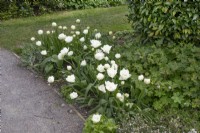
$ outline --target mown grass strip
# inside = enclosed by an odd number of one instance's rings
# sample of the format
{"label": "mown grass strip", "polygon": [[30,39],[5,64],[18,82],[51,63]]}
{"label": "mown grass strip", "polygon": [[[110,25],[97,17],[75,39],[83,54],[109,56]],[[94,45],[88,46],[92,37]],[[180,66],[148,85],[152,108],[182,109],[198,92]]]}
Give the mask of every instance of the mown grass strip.
{"label": "mown grass strip", "polygon": [[128,12],[128,10],[127,6],[121,6],[117,7],[105,8],[90,9],[73,11],[67,12],[69,11],[58,12],[37,17],[33,17],[16,19],[0,22],[0,47],[7,48],[5,49],[13,50],[29,41],[31,36],[33,36],[37,34],[37,30],[39,29],[43,29],[44,30],[49,28],[54,21],[58,23],[58,25],[63,25],[70,26],[70,24],[73,24],[76,19],[77,18],[81,19],[83,25],[87,25],[93,28],[97,28],[101,31],[119,31],[128,30],[131,28],[129,22],[128,24],[127,17],[125,16]]}

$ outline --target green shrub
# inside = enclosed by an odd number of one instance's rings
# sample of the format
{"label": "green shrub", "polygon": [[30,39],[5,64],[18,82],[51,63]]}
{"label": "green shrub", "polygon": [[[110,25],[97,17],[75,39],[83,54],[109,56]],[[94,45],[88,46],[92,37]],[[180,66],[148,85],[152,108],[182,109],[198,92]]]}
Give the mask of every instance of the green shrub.
{"label": "green shrub", "polygon": [[199,45],[200,41],[200,20],[199,16],[200,8],[200,0],[187,1],[179,0],[170,0],[166,1],[154,0],[129,0],[129,3],[130,13],[128,16],[129,20],[132,24],[133,29],[135,33],[141,37],[139,41],[143,43],[153,40],[153,41],[157,40],[157,43],[162,44],[163,42],[167,42],[171,41],[176,42],[183,41],[187,43],[189,42],[196,43],[196,45]]}

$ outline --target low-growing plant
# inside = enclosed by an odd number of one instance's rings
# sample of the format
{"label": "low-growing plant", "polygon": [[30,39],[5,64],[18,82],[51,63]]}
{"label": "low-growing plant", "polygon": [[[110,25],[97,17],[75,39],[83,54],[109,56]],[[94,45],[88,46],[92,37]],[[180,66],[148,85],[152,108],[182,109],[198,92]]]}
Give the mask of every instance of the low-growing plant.
{"label": "low-growing plant", "polygon": [[[172,44],[168,46],[157,46],[153,44],[148,45],[144,46],[138,46],[131,43],[123,46],[119,46],[119,49],[121,49],[122,57],[122,64],[126,64],[130,69],[132,77],[131,79],[133,87],[130,89],[132,98],[136,100],[138,104],[143,105],[149,105],[153,107],[158,110],[162,110],[169,107],[176,108],[199,108],[199,103],[200,98],[198,94],[200,93],[200,79],[199,74],[200,66],[199,62],[200,58],[199,54],[200,52],[200,48],[192,44],[185,44],[180,42],[179,46],[176,46],[176,44]],[[144,77],[151,77],[151,84],[147,85],[140,81],[144,81]],[[136,75],[141,74],[140,77]]]}
{"label": "low-growing plant", "polygon": [[83,133],[116,133],[117,125],[116,125],[114,120],[110,118],[108,118],[105,116],[97,114],[92,114],[94,115],[89,116],[86,121],[84,125],[85,125],[83,131]]}

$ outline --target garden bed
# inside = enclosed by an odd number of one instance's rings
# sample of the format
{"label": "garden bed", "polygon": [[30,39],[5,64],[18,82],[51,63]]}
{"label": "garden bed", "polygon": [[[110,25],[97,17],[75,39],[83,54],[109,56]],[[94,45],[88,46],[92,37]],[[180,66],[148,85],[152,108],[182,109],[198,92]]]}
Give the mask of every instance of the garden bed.
{"label": "garden bed", "polygon": [[[86,107],[90,115],[85,124],[84,132],[88,133],[93,131],[97,132],[101,131],[108,132],[136,132],[157,131],[178,132],[200,130],[198,111],[199,104],[197,95],[200,91],[194,87],[199,85],[199,57],[200,49],[192,43],[185,45],[183,42],[178,45],[161,45],[152,43],[142,46],[138,44],[136,36],[129,33],[114,33],[111,31],[104,33],[97,29],[93,29],[90,27],[84,27],[80,24],[81,20],[77,19],[67,30],[65,26],[58,26],[54,21],[52,24],[52,29],[47,32],[38,29],[38,36],[31,38],[32,44],[26,45],[23,49],[22,55],[24,63],[30,65],[38,71],[43,72],[49,84],[57,83],[61,84],[61,92],[64,98],[70,103],[76,102],[78,106]],[[187,88],[191,88],[195,88],[189,91]],[[192,80],[187,77],[193,77]],[[184,107],[185,111],[181,111]],[[128,39],[130,41],[123,41]]]}

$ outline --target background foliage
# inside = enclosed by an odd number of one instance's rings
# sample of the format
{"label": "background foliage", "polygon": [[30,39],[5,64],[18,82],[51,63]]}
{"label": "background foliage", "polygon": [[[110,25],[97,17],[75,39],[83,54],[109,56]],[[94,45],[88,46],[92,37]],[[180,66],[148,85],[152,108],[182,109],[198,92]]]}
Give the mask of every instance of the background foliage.
{"label": "background foliage", "polygon": [[124,0],[41,0],[3,0],[1,1],[0,2],[0,20],[2,20],[12,18],[23,17],[39,15],[46,13],[50,13],[50,12],[63,10],[76,9],[84,9],[100,7],[107,7],[120,5],[124,3]]}
{"label": "background foliage", "polygon": [[161,44],[165,41],[171,43],[168,41],[178,42],[182,40],[186,42],[193,42],[197,44],[195,45],[199,45],[200,39],[200,21],[199,17],[200,7],[200,0],[191,0],[193,1],[185,0],[171,0],[165,1],[153,0],[147,0],[143,1],[139,0],[129,0],[129,6],[130,12],[128,16],[129,20],[132,24],[132,25],[134,32],[138,34],[141,38],[140,42],[144,43],[150,40],[158,40],[158,43]]}

